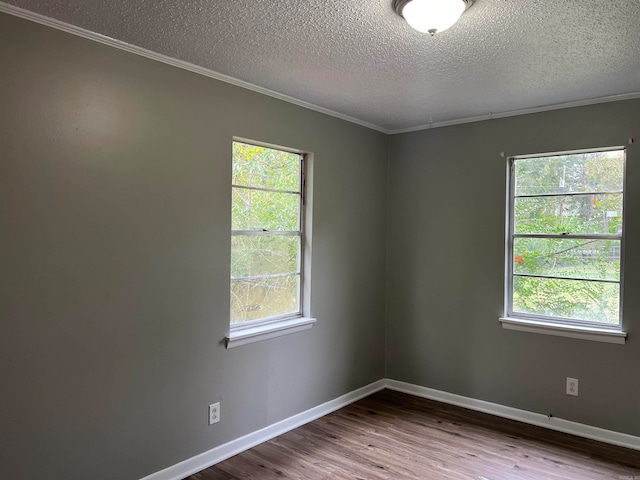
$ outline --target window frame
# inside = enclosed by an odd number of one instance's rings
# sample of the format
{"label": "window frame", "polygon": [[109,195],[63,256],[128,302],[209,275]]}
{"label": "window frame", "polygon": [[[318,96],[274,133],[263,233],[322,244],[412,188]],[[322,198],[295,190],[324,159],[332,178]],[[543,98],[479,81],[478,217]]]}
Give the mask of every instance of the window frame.
{"label": "window frame", "polygon": [[[226,347],[230,348],[311,328],[317,319],[304,315],[308,310],[310,239],[308,235],[310,216],[308,210],[307,185],[312,155],[307,152],[291,148],[250,140],[244,138],[234,137],[231,144],[239,143],[299,155],[299,191],[295,192],[276,189],[235,185],[232,178],[231,193],[237,188],[280,193],[296,194],[298,198],[298,230],[283,231],[236,230],[230,229],[230,238],[237,236],[256,236],[267,237],[271,236],[290,237],[298,237],[298,271],[288,275],[297,276],[297,311],[289,313],[235,323],[232,323],[231,308],[229,308],[229,334],[225,339]],[[260,275],[237,278],[232,277],[230,272],[229,288],[234,280],[265,277]]]}
{"label": "window frame", "polygon": [[[623,317],[624,267],[626,200],[626,170],[627,152],[625,146],[613,146],[584,149],[511,156],[507,157],[507,189],[505,239],[505,272],[504,317],[499,318],[504,328],[525,331],[616,343],[624,343],[627,334],[622,331]],[[539,158],[590,153],[610,152],[611,151],[621,151],[623,156],[622,191],[617,193],[622,194],[622,229],[620,234],[515,234],[515,205],[516,201],[515,188],[515,164],[518,159]],[[617,283],[619,287],[619,296],[618,323],[616,324],[526,313],[514,312],[513,305],[514,265],[513,265],[515,238],[545,238],[597,240],[616,240],[620,242],[620,273],[618,281],[607,281],[601,283]],[[560,196],[552,193],[548,195],[542,194],[535,196]],[[574,278],[577,280],[598,281],[593,279]],[[615,192],[605,192],[610,194]]]}

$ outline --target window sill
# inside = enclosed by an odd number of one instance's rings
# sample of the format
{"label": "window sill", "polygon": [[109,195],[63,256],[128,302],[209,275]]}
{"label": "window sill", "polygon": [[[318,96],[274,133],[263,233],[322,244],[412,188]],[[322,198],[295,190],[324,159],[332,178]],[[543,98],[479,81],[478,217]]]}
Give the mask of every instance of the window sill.
{"label": "window sill", "polygon": [[225,340],[227,349],[252,343],[290,334],[309,329],[316,323],[316,319],[307,317],[298,317],[293,319],[287,320],[280,322],[259,325],[252,327],[240,328],[231,332]]}
{"label": "window sill", "polygon": [[505,329],[565,337],[616,344],[625,344],[627,333],[619,330],[611,330],[599,328],[565,325],[558,325],[540,321],[528,320],[506,317],[501,317],[499,320]]}

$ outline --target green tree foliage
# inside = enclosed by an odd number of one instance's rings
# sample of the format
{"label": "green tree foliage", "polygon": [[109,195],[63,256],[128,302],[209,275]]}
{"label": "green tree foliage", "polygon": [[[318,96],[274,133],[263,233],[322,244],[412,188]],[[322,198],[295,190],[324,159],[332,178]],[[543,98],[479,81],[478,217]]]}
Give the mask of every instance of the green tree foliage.
{"label": "green tree foliage", "polygon": [[300,268],[300,155],[238,142],[234,142],[232,162],[232,241],[231,264],[231,322],[237,323],[294,313],[299,310],[298,291]]}
{"label": "green tree foliage", "polygon": [[[516,234],[538,234],[542,236],[514,238],[513,257],[513,310],[517,312],[606,323],[619,323],[619,284],[585,280],[612,280],[618,282],[620,278],[620,239],[598,239],[598,234],[620,235],[622,228],[622,196],[624,161],[623,151],[616,151],[522,159],[515,160],[515,183],[514,230]],[[574,234],[593,236],[586,239],[571,239]],[[568,238],[545,238],[544,235],[566,235]],[[537,274],[556,278],[537,278]]]}

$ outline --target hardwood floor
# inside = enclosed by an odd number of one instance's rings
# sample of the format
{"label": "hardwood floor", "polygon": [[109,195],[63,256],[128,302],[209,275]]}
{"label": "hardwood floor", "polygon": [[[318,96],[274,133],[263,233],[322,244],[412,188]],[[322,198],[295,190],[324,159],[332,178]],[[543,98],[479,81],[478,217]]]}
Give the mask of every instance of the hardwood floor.
{"label": "hardwood floor", "polygon": [[621,480],[640,480],[640,452],[613,446],[513,421],[391,391],[384,390],[306,425],[273,439],[192,476],[188,480],[294,479],[431,480],[532,480],[585,480],[598,479]]}

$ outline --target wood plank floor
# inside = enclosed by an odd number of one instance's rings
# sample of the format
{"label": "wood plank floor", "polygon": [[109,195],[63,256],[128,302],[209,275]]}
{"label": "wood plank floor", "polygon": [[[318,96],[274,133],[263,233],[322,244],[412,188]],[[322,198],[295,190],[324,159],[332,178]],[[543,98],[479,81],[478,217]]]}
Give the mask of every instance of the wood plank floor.
{"label": "wood plank floor", "polygon": [[608,445],[513,421],[391,391],[384,390],[315,421],[273,439],[192,476],[188,480],[297,479],[432,480],[590,480],[594,479],[623,480],[640,480],[640,452]]}

